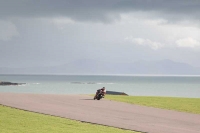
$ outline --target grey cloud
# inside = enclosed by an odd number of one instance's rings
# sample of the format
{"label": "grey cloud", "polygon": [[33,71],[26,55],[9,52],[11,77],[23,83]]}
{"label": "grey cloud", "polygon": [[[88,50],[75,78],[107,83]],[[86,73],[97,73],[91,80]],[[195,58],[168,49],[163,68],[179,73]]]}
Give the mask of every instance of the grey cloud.
{"label": "grey cloud", "polygon": [[57,16],[68,17],[80,21],[94,21],[109,22],[115,19],[119,19],[121,13],[133,12],[138,11],[153,13],[155,15],[159,15],[157,16],[162,17],[165,19],[170,19],[170,21],[176,20],[182,20],[187,19],[198,20],[200,15],[200,1],[198,0],[140,0],[100,0],[102,1],[96,0],[56,0],[58,1],[52,0],[41,0],[43,1],[35,0],[27,0],[29,1],[21,0],[16,1],[14,0],[0,0],[0,18],[16,17],[48,17]]}
{"label": "grey cloud", "polygon": [[[146,60],[154,60],[171,59],[182,62],[187,62],[200,67],[199,59],[200,55],[198,48],[195,53],[193,49],[179,48],[181,49],[167,47],[155,51],[145,46],[135,45],[132,43],[123,41],[125,37],[132,36],[135,38],[142,38],[146,40],[153,40],[150,43],[156,42],[165,43],[168,36],[176,30],[180,30],[177,25],[166,30],[164,25],[161,33],[159,27],[144,24],[142,19],[136,19],[139,17],[143,18],[150,17],[147,19],[164,18],[171,22],[177,21],[185,19],[192,22],[199,19],[200,14],[199,1],[195,0],[97,0],[39,0],[0,0],[0,52],[0,66],[10,67],[37,66],[48,66],[61,64],[80,59],[93,59],[97,61],[115,62],[120,63],[132,62],[143,59]],[[59,29],[60,24],[56,25],[52,20],[61,18],[65,19],[67,17],[77,21],[91,21],[91,22],[78,23],[79,22],[65,24]],[[121,14],[123,14],[121,22],[114,23],[109,25],[100,23],[90,23],[93,22],[98,22],[109,23],[119,19]],[[189,33],[185,30],[181,30],[184,34],[179,36],[175,39],[183,39],[188,37]],[[199,31],[191,30],[191,36],[197,39],[199,35]],[[123,18],[126,14],[132,20],[130,24],[128,20]],[[175,32],[175,33],[180,34],[180,32]]]}
{"label": "grey cloud", "polygon": [[69,17],[75,20],[79,20],[82,21],[86,20],[95,21],[110,21],[110,15],[108,14],[112,13],[112,7],[110,10],[110,8],[114,2],[113,0],[109,1],[110,2],[104,1],[87,1],[75,0],[77,1],[71,0],[57,0],[59,1],[49,0],[37,1],[33,0],[25,1],[24,0],[16,1],[9,0],[7,1],[1,1],[0,4],[0,17],[8,18],[9,17],[59,17]]}

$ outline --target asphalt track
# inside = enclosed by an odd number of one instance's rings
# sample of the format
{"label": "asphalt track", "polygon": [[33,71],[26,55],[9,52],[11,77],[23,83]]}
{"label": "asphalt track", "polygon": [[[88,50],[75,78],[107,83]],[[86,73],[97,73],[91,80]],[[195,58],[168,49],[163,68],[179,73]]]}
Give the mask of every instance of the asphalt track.
{"label": "asphalt track", "polygon": [[65,95],[43,94],[31,94],[9,93],[0,93],[0,104],[29,111],[35,112],[57,116],[87,122],[104,125],[144,132],[153,133],[200,133],[200,115],[196,114],[185,113],[155,108],[135,105],[124,103],[112,101],[104,99],[99,101],[93,100],[91,96],[85,95]]}

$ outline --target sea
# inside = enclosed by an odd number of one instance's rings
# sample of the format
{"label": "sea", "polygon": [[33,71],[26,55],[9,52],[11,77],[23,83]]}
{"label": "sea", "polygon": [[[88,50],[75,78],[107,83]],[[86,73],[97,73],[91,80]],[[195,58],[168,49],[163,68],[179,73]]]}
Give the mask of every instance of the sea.
{"label": "sea", "polygon": [[109,91],[123,92],[129,95],[134,96],[153,96],[176,97],[200,98],[200,76],[182,76],[176,75],[174,76],[152,75],[97,75],[0,75],[0,81],[7,81],[17,83],[24,83],[26,84],[15,86],[0,86],[0,92],[28,93],[45,94],[94,94],[97,89],[104,87]]}

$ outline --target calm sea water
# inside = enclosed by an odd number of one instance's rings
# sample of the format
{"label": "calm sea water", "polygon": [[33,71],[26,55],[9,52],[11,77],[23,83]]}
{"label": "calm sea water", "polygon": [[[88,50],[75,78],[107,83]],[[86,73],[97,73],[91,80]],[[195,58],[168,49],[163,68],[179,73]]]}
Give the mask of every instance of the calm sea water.
{"label": "calm sea water", "polygon": [[91,94],[95,93],[97,89],[104,87],[110,91],[115,91],[124,92],[129,95],[138,96],[160,96],[181,97],[185,97],[200,98],[200,76],[102,76],[98,75],[98,76],[69,75],[0,75],[0,81],[7,81],[21,83],[26,83],[25,85],[17,86],[0,86],[0,92],[7,92],[28,93],[51,94]]}

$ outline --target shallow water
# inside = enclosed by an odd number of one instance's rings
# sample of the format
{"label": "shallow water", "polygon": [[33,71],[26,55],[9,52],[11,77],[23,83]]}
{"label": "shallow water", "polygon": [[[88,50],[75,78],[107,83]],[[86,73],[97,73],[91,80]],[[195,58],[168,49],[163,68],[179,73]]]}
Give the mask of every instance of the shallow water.
{"label": "shallow water", "polygon": [[104,87],[110,91],[115,91],[124,92],[129,95],[140,96],[162,96],[179,97],[183,97],[200,98],[200,76],[113,76],[105,75],[107,76],[97,75],[0,75],[0,81],[7,81],[21,83],[26,83],[25,85],[17,86],[0,86],[0,92],[11,92],[24,93],[59,94],[91,94],[95,93],[97,89]]}

